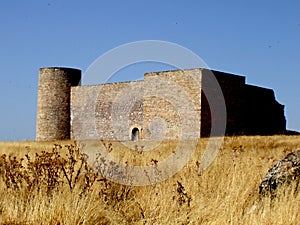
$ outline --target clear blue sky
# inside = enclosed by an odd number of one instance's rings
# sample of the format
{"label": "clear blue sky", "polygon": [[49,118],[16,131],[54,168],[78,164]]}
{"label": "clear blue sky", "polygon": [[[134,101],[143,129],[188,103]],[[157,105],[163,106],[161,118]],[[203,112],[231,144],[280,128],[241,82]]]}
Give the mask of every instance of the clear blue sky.
{"label": "clear blue sky", "polygon": [[[86,1],[66,0],[32,1],[0,0],[0,73],[1,78],[0,99],[0,139],[5,141],[35,139],[35,123],[37,99],[38,71],[40,67],[61,66],[80,68],[84,72],[95,59],[107,51],[122,44],[140,40],[160,40],[174,42],[191,50],[197,54],[213,69],[246,75],[247,83],[253,84],[274,89],[277,99],[286,106],[286,114],[289,129],[300,130],[300,95],[299,91],[300,75],[300,0],[267,0],[233,1],[215,0],[203,1],[199,0],[189,1],[154,0],[148,1],[114,1]],[[139,68],[136,74],[123,80],[134,79],[143,75]]]}

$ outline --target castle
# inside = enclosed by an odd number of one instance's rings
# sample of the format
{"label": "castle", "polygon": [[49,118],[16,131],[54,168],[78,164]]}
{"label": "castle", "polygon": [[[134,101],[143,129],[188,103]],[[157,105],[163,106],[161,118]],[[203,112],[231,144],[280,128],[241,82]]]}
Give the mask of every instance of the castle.
{"label": "castle", "polygon": [[[246,84],[245,77],[222,72],[198,68],[194,69],[146,73],[142,81],[120,82],[81,86],[81,70],[69,68],[49,67],[51,68],[41,68],[39,73],[36,140],[41,141],[70,139],[81,140],[136,140],[141,139],[145,140],[191,138],[207,137],[211,135],[211,129],[213,125],[218,123],[222,115],[211,111],[211,99],[220,100],[220,105],[225,104],[222,110],[226,120],[224,129],[225,135],[265,135],[280,134],[286,132],[286,120],[284,114],[284,106],[276,101],[273,90]],[[210,85],[210,80],[214,76],[219,86]],[[222,93],[217,95],[219,87]]]}

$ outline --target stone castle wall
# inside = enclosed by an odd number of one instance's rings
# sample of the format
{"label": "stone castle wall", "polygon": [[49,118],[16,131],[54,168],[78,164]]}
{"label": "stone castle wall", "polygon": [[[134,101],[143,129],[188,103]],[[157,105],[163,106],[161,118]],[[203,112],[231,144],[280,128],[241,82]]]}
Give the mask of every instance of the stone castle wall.
{"label": "stone castle wall", "polygon": [[[225,101],[227,114],[226,135],[264,135],[281,134],[286,131],[286,120],[284,114],[284,106],[278,103],[275,98],[274,91],[270,89],[249,85],[245,83],[245,77],[216,71],[213,72],[218,82],[222,89]],[[202,107],[201,114],[201,136],[206,137],[210,135],[211,120],[210,109],[204,93],[202,93],[201,103]],[[207,77],[204,70],[203,81],[203,85],[205,85],[205,78]]]}
{"label": "stone castle wall", "polygon": [[143,102],[142,101],[143,89],[142,82],[119,82],[100,85],[73,87],[71,91],[71,139],[99,139],[122,140],[130,140],[131,136],[130,135],[131,130],[136,127],[140,130],[142,123]]}
{"label": "stone castle wall", "polygon": [[[212,72],[216,78],[222,90],[225,102],[226,108],[227,119],[226,124],[226,135],[238,135],[244,128],[244,122],[243,115],[245,110],[244,103],[244,99],[243,95],[245,84],[245,77],[216,71],[203,70],[203,85],[211,85],[207,84],[208,76],[212,76]],[[202,107],[201,114],[201,122],[202,120],[201,129],[201,136],[206,137],[210,136],[210,130],[212,123],[218,123],[218,117],[215,118],[213,122],[211,119],[211,113],[210,108],[204,92],[202,94],[201,103]],[[207,93],[206,94],[214,95],[215,90],[210,87],[205,89]]]}
{"label": "stone castle wall", "polygon": [[152,140],[164,138],[169,139],[179,139],[199,138],[200,136],[201,88],[201,69],[195,69],[193,70],[180,70],[161,72],[146,73],[144,80],[144,111],[143,115],[144,119],[144,138]]}
{"label": "stone castle wall", "polygon": [[91,86],[72,87],[71,96],[71,139],[99,139],[122,140],[128,140],[132,139],[132,133],[133,129],[138,129],[139,134],[139,138],[150,140],[157,140],[162,138],[171,139],[177,139],[184,135],[184,138],[200,138],[200,132],[201,92],[201,70],[195,70],[185,71],[180,70],[174,71],[151,73],[146,73],[144,81],[130,82],[123,82]]}
{"label": "stone castle wall", "polygon": [[51,68],[40,68],[38,91],[37,119],[36,130],[36,140],[38,141],[57,140],[70,139],[70,91],[72,86],[80,85],[81,75],[81,71],[76,69],[64,68],[60,68],[55,67]]}
{"label": "stone castle wall", "polygon": [[37,140],[68,139],[93,139],[130,140],[145,139],[149,140],[170,139],[191,139],[210,136],[211,126],[220,122],[221,116],[217,113],[212,120],[210,108],[206,96],[213,96],[217,100],[223,97],[218,95],[215,87],[210,84],[210,77],[214,75],[220,86],[224,97],[227,114],[226,135],[255,134],[278,134],[286,131],[286,123],[284,113],[284,106],[277,102],[272,90],[249,85],[245,83],[245,77],[221,72],[202,69],[178,70],[172,71],[145,73],[144,80],[131,82],[120,82],[96,85],[78,86],[79,78],[78,71],[74,70],[46,68],[41,70],[40,75],[37,126]]}
{"label": "stone castle wall", "polygon": [[263,135],[280,134],[286,132],[286,120],[284,114],[284,106],[280,104],[276,101],[274,92],[273,90],[255,86],[250,85],[246,85],[244,89],[244,96],[245,106],[244,121],[245,125],[243,130],[246,134],[257,135]]}

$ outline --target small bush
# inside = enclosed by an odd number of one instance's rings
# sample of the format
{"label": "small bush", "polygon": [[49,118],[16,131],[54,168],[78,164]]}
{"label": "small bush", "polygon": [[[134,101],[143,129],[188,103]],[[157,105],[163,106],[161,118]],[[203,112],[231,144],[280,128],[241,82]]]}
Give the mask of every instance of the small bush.
{"label": "small bush", "polygon": [[[84,155],[82,155],[76,145],[66,145],[64,146],[55,144],[51,152],[42,151],[41,153],[36,153],[35,157],[31,157],[26,153],[25,158],[17,159],[17,157],[11,155],[7,156],[6,154],[1,155],[1,174],[7,189],[21,190],[19,189],[24,188],[30,191],[34,189],[45,189],[48,194],[55,190],[61,188],[67,184],[71,192],[73,191],[76,185],[81,185],[80,188],[82,190],[82,194],[88,191],[96,180],[96,174],[88,165],[85,159]],[[62,149],[67,150],[67,154],[63,157],[61,155]]]}

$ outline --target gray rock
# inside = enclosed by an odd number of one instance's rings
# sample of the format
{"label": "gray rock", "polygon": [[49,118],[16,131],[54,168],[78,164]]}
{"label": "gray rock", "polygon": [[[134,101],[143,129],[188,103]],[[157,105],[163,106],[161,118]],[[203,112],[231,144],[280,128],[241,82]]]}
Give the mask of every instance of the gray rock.
{"label": "gray rock", "polygon": [[259,193],[263,195],[270,193],[272,194],[280,185],[285,184],[290,184],[293,182],[299,182],[300,174],[300,150],[296,151],[288,154],[285,158],[281,160],[272,167],[267,173],[263,179],[259,187]]}

